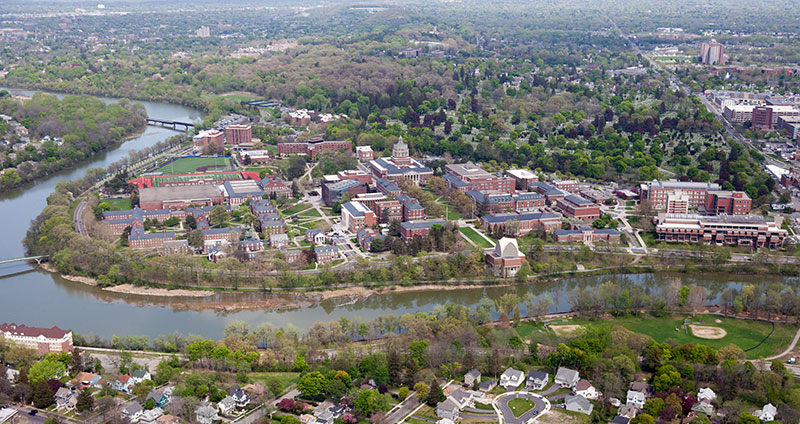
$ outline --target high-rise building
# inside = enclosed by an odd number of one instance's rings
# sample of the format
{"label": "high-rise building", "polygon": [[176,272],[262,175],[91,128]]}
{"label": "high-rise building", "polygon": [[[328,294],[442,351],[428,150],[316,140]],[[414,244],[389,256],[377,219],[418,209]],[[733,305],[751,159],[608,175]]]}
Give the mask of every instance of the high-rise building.
{"label": "high-rise building", "polygon": [[724,46],[720,43],[713,41],[710,43],[701,43],[700,59],[703,64],[713,65],[716,64],[723,64],[727,61],[727,57],[724,54]]}
{"label": "high-rise building", "polygon": [[209,27],[206,26],[202,26],[194,32],[197,37],[206,38],[210,37],[210,31]]}
{"label": "high-rise building", "polygon": [[226,127],[224,131],[225,135],[225,143],[229,145],[234,145],[247,144],[252,141],[252,131],[250,125],[246,125],[234,124]]}

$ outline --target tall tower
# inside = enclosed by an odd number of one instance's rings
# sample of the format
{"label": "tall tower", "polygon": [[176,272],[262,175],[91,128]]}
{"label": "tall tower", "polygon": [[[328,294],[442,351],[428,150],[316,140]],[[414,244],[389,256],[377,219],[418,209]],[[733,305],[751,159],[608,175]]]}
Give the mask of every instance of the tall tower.
{"label": "tall tower", "polygon": [[398,141],[393,147],[392,150],[392,161],[398,166],[410,166],[411,162],[409,154],[409,150],[408,145],[403,142],[402,136],[401,135]]}

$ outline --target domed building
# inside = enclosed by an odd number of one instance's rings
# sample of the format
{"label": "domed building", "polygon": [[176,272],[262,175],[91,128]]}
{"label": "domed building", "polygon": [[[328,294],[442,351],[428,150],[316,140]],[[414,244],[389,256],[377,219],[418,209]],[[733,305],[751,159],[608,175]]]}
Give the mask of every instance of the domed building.
{"label": "domed building", "polygon": [[486,250],[486,260],[492,270],[493,275],[503,278],[514,277],[520,269],[525,257],[520,251],[516,239],[504,237],[498,241],[494,248]]}

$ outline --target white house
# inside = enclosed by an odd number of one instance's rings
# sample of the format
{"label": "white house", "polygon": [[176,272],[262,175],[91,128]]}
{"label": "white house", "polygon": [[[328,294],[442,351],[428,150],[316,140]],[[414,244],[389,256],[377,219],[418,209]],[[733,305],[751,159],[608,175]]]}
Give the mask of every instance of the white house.
{"label": "white house", "polygon": [[774,420],[777,413],[777,408],[770,403],[768,403],[762,407],[762,409],[756,411],[752,414],[757,418],[759,418],[763,422],[770,422]]}
{"label": "white house", "polygon": [[574,388],[579,380],[579,375],[578,371],[562,367],[559,367],[555,377],[554,382],[564,388]]}
{"label": "white house", "polygon": [[237,408],[243,408],[249,404],[250,400],[249,395],[242,389],[237,387],[232,391],[230,396],[234,401]]}
{"label": "white house", "polygon": [[164,415],[161,408],[156,407],[150,410],[145,410],[143,413],[141,418],[139,422],[141,424],[152,424],[156,422],[160,418]]}
{"label": "white house", "polygon": [[525,376],[523,372],[519,370],[512,368],[508,368],[501,376],[500,381],[500,385],[507,390],[517,388],[523,381]]}
{"label": "white house", "polygon": [[578,395],[583,396],[584,398],[593,400],[599,398],[599,393],[588,380],[582,379],[575,385],[575,394]]}
{"label": "white house", "polygon": [[201,404],[195,411],[196,419],[199,424],[211,424],[218,419],[217,410],[209,405],[207,404]]}
{"label": "white house", "polygon": [[19,374],[19,370],[18,370],[12,366],[6,366],[5,371],[7,380],[11,383],[14,383],[16,378]]}
{"label": "white house", "polygon": [[151,378],[151,374],[145,369],[141,369],[134,371],[130,378],[131,381],[133,385],[140,383],[143,381],[152,379]]}
{"label": "white house", "polygon": [[449,397],[457,405],[459,409],[463,409],[472,405],[473,403],[473,396],[471,392],[466,391],[458,389],[451,393]]}
{"label": "white house", "polygon": [[217,406],[221,413],[225,415],[232,413],[234,410],[236,405],[234,400],[231,396],[227,396],[220,401]]}
{"label": "white house", "polygon": [[134,381],[132,380],[132,376],[127,374],[122,374],[117,376],[117,378],[113,381],[112,386],[113,389],[120,392],[126,392],[124,393],[130,392],[134,385]]}
{"label": "white house", "polygon": [[645,401],[645,397],[644,393],[637,391],[632,390],[628,390],[626,398],[626,404],[630,406],[637,407],[635,408],[639,409],[643,408]]}
{"label": "white house", "polygon": [[438,417],[444,419],[448,419],[452,421],[457,421],[459,417],[460,410],[457,405],[452,398],[448,397],[445,401],[438,403],[436,409],[436,413]]}
{"label": "white house", "polygon": [[706,401],[709,403],[713,402],[717,397],[717,396],[713,390],[709,388],[701,388],[698,392],[697,396],[697,400],[700,401]]}
{"label": "white house", "polygon": [[528,372],[526,388],[530,390],[542,390],[547,384],[549,380],[549,373],[537,370],[532,370]]}
{"label": "white house", "polygon": [[126,419],[132,423],[137,423],[141,418],[144,412],[142,407],[136,402],[129,402],[123,406],[120,412],[122,418]]}
{"label": "white house", "polygon": [[70,410],[74,408],[77,402],[77,397],[75,393],[71,390],[65,387],[60,387],[57,391],[55,395],[56,408],[60,410],[65,409]]}

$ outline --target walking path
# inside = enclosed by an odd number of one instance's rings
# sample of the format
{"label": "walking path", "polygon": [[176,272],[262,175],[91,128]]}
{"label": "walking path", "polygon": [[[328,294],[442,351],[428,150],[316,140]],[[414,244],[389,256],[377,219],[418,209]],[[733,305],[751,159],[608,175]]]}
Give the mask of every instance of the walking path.
{"label": "walking path", "polygon": [[789,354],[796,346],[798,342],[799,340],[800,342],[800,329],[798,329],[793,340],[787,349],[781,353],[777,355],[770,357],[764,359],[768,361],[769,361],[778,359]]}

